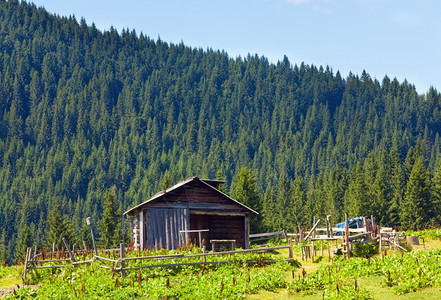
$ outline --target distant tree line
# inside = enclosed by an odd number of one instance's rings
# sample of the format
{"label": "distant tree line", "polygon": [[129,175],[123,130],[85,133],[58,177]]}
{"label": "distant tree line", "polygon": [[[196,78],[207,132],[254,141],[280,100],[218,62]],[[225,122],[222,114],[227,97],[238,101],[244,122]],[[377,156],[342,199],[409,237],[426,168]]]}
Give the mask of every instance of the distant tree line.
{"label": "distant tree line", "polygon": [[[115,199],[115,210],[119,215],[127,209],[148,199],[164,187],[191,176],[206,178],[222,177],[227,182],[223,190],[262,212],[252,223],[253,230],[296,229],[299,224],[310,224],[313,216],[333,215],[335,221],[340,221],[344,212],[354,215],[375,215],[381,224],[419,228],[439,222],[439,170],[441,115],[441,96],[435,88],[420,96],[411,84],[386,77],[380,82],[364,72],[360,75],[349,74],[346,79],[328,67],[291,63],[286,56],[274,65],[264,57],[252,56],[232,58],[224,52],[191,48],[182,44],[172,44],[125,29],[119,33],[114,28],[104,31],[75,18],[52,15],[30,3],[16,0],[0,0],[0,225],[0,261],[11,263],[20,256],[27,245],[46,247],[58,234],[51,224],[59,223],[77,244],[89,234],[83,220],[89,216],[97,224],[108,217],[106,199]],[[115,229],[97,226],[97,236],[112,235]]]}

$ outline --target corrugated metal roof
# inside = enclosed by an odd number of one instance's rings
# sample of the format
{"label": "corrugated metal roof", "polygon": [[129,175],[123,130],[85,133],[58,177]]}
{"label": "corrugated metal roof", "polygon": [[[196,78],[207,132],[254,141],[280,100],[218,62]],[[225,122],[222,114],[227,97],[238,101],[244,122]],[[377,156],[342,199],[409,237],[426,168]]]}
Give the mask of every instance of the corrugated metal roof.
{"label": "corrugated metal roof", "polygon": [[123,213],[125,215],[137,210],[146,204],[165,195],[170,192],[193,181],[199,181],[208,187],[213,190],[246,209],[255,214],[259,213],[227,195],[210,185],[209,182],[218,182],[222,183],[223,181],[210,180],[206,180],[200,179],[197,177],[190,177],[183,181],[179,182],[173,186],[165,190],[159,192],[149,199]]}

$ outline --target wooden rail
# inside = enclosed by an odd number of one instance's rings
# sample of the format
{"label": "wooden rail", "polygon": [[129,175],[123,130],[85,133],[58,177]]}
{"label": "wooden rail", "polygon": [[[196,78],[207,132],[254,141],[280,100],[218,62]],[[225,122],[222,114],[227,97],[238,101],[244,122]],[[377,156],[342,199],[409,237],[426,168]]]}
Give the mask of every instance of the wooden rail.
{"label": "wooden rail", "polygon": [[[98,266],[106,269],[120,271],[122,276],[124,276],[126,270],[134,270],[147,268],[164,267],[184,266],[188,265],[221,264],[237,263],[238,260],[206,261],[206,256],[216,256],[229,255],[243,253],[271,251],[285,249],[289,250],[289,259],[269,260],[255,260],[247,261],[243,260],[239,262],[256,263],[274,263],[280,261],[285,261],[292,262],[293,260],[292,242],[290,238],[288,245],[284,246],[268,247],[264,247],[252,249],[246,249],[230,251],[212,252],[186,255],[182,254],[149,256],[131,257],[125,257],[125,250],[121,243],[120,256],[117,260],[95,255],[93,255],[92,259],[80,261],[75,261],[74,257],[64,260],[33,260],[31,257],[31,248],[27,249],[23,281],[26,281],[26,276],[29,270],[33,270],[55,268],[62,268],[81,264],[92,263],[97,260],[107,261],[115,265],[111,267],[101,264]],[[203,261],[187,262],[181,262],[166,264],[158,264],[139,266],[128,267],[125,263],[132,260],[143,260],[147,259],[158,260],[176,259],[195,258],[197,257],[202,257]],[[55,262],[71,262],[66,264],[43,266],[35,266],[35,264],[52,263]],[[120,267],[114,266],[120,264]]]}
{"label": "wooden rail", "polygon": [[271,239],[272,237],[284,235],[283,236],[287,241],[287,234],[285,230],[282,231],[265,233],[251,234],[250,233],[249,238],[255,241]]}

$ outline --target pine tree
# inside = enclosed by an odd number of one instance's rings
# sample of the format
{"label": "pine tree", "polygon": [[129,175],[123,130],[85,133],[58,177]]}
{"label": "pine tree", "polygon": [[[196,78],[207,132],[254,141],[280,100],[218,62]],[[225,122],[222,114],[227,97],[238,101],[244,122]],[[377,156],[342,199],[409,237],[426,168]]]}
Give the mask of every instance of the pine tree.
{"label": "pine tree", "polygon": [[55,205],[49,213],[47,221],[48,228],[47,239],[47,248],[52,249],[54,242],[56,249],[60,249],[65,246],[62,239],[65,238],[69,245],[73,244],[74,240],[73,228],[71,223],[67,217],[62,215],[59,209],[58,205]]}
{"label": "pine tree", "polygon": [[19,262],[24,262],[26,254],[26,250],[27,248],[32,246],[31,234],[28,225],[22,222],[18,231],[17,241],[17,245],[15,251],[15,260]]}
{"label": "pine tree", "polygon": [[288,208],[292,210],[292,222],[294,226],[290,228],[294,229],[301,225],[305,225],[309,226],[312,221],[311,211],[305,207],[306,197],[306,193],[304,183],[302,178],[299,175],[293,182],[291,188],[290,194],[292,198],[290,202],[292,204],[290,208]]}
{"label": "pine tree", "polygon": [[120,240],[120,229],[119,231],[120,218],[117,203],[116,190],[116,186],[112,186],[107,192],[103,205],[103,210],[102,217],[100,223],[100,238],[99,242],[100,246],[106,249],[110,248],[115,247],[119,244]]}
{"label": "pine tree", "polygon": [[387,214],[389,206],[392,200],[393,194],[392,186],[391,182],[392,174],[389,156],[386,152],[383,152],[380,159],[380,163],[378,165],[378,169],[375,180],[372,186],[373,196],[373,213],[375,216],[378,223],[384,226],[391,225]]}
{"label": "pine tree", "polygon": [[[245,167],[241,167],[239,171],[237,177],[236,183],[232,194],[233,198],[245,205],[259,212],[261,211],[262,205],[259,193],[257,187],[257,182],[252,170]],[[250,231],[254,233],[258,232],[261,228],[261,215],[257,215],[250,218]]]}
{"label": "pine tree", "polygon": [[280,220],[281,219],[276,217],[275,212],[276,204],[275,202],[274,191],[272,187],[268,187],[266,191],[262,202],[262,231],[268,231],[266,232],[277,230],[275,229],[281,227],[279,224]]}
{"label": "pine tree", "polygon": [[424,165],[423,158],[420,156],[415,162],[411,171],[407,185],[400,215],[402,225],[405,229],[409,228],[410,229],[417,230],[422,229],[424,225],[428,222],[432,212],[432,208],[430,199],[431,195],[431,183],[429,174]]}
{"label": "pine tree", "polygon": [[8,260],[6,240],[6,231],[3,227],[3,229],[0,236],[0,266],[5,266]]}
{"label": "pine tree", "polygon": [[163,192],[172,186],[171,178],[169,170],[166,170],[161,180],[160,187]]}
{"label": "pine tree", "polygon": [[391,182],[392,194],[393,192],[392,198],[387,209],[387,213],[389,221],[389,224],[393,226],[401,224],[400,219],[400,209],[404,196],[404,189],[406,184],[404,172],[400,161],[398,152],[396,148],[393,148],[390,153],[391,169],[392,175]]}
{"label": "pine tree", "polygon": [[364,180],[364,174],[362,165],[360,161],[358,161],[355,168],[354,172],[348,185],[348,188],[345,194],[345,208],[350,216],[363,216],[367,211],[367,194],[368,192],[366,184]]}
{"label": "pine tree", "polygon": [[276,200],[275,211],[273,212],[274,216],[278,221],[277,224],[279,224],[276,230],[280,230],[284,229],[290,231],[295,230],[293,219],[292,197],[291,196],[290,182],[286,175],[286,174],[283,170],[278,178],[278,182],[276,194]]}
{"label": "pine tree", "polygon": [[441,159],[438,159],[438,161],[434,175],[433,179],[432,202],[433,207],[432,208],[432,217],[439,225],[441,222]]}

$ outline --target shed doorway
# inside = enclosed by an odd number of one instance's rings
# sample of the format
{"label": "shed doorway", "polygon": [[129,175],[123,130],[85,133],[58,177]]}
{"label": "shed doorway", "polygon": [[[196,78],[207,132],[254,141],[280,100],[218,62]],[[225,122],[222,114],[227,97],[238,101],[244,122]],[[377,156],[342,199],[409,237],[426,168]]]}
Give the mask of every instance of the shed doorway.
{"label": "shed doorway", "polygon": [[[198,230],[209,229],[209,232],[202,232],[201,235],[203,242],[207,250],[212,250],[210,240],[223,240],[227,239],[232,240],[236,240],[236,247],[240,247],[244,248],[245,242],[245,216],[231,215],[208,214],[190,213],[190,230]],[[191,233],[190,236],[192,244],[199,245],[199,240],[198,233]]]}

